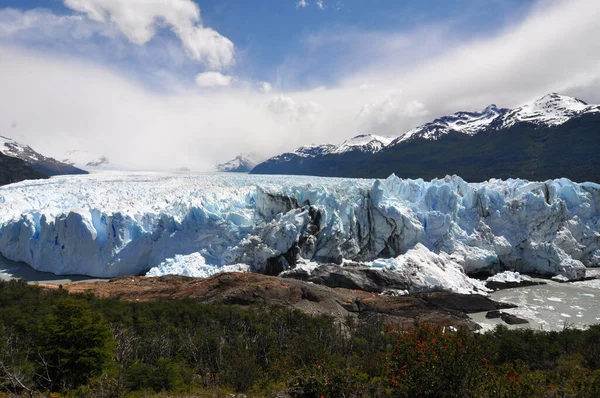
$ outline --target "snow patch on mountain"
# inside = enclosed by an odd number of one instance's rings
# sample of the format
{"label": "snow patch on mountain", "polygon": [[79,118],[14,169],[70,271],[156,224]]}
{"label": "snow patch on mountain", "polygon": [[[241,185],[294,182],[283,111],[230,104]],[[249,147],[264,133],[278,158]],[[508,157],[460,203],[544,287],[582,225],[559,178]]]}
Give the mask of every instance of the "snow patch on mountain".
{"label": "snow patch on mountain", "polygon": [[59,161],[51,157],[45,156],[37,152],[27,145],[18,142],[10,138],[6,137],[0,136],[0,151],[4,155],[20,159],[27,163],[27,166],[46,176],[50,176],[68,174],[84,174],[88,172],[71,165]]}
{"label": "snow patch on mountain", "polygon": [[346,141],[332,149],[329,153],[333,153],[338,154],[358,150],[358,151],[374,153],[380,150],[391,143],[393,139],[388,137],[379,136],[370,134],[366,134],[362,135],[359,135]]}
{"label": "snow patch on mountain", "polygon": [[417,138],[431,140],[436,140],[441,136],[453,132],[474,135],[489,128],[497,130],[510,127],[518,123],[526,122],[541,126],[555,126],[563,124],[574,117],[589,113],[600,112],[600,105],[589,105],[583,101],[573,97],[551,93],[537,100],[514,109],[498,108],[492,104],[480,112],[458,112],[452,115],[442,117],[431,122],[415,128],[407,132],[394,141],[392,145]]}
{"label": "snow patch on mountain", "polygon": [[452,131],[454,131],[469,135],[474,135],[487,128],[499,117],[506,113],[509,109],[499,108],[492,104],[480,112],[458,112],[449,116],[445,116],[408,131],[393,142],[392,145],[417,138],[431,140],[436,140],[441,136],[447,134]]}
{"label": "snow patch on mountain", "polygon": [[13,157],[21,159],[27,162],[36,161],[41,160],[42,156],[30,147],[26,145],[20,143],[8,137],[0,136],[0,150],[4,155]]}
{"label": "snow patch on mountain", "polygon": [[285,162],[297,157],[304,158],[311,158],[331,154],[340,154],[348,152],[357,151],[367,153],[374,153],[379,151],[391,143],[393,139],[388,137],[368,134],[359,135],[343,142],[342,144],[336,145],[329,144],[315,145],[307,145],[300,147],[293,152],[281,154],[268,160],[279,162]]}
{"label": "snow patch on mountain", "polygon": [[507,112],[502,117],[501,127],[505,128],[521,122],[527,122],[539,125],[552,126],[560,125],[566,122],[572,118],[588,112],[594,112],[598,111],[598,106],[590,105],[576,98],[552,93],[537,100]]}

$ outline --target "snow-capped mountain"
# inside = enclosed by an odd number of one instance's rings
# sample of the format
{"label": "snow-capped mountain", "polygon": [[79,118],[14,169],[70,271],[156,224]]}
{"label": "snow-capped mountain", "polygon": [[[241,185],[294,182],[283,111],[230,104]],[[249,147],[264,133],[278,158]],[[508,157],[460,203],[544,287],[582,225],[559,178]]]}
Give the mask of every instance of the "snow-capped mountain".
{"label": "snow-capped mountain", "polygon": [[29,162],[35,162],[42,161],[45,157],[32,149],[32,148],[26,145],[20,143],[8,137],[0,136],[0,150],[4,155],[14,157]]}
{"label": "snow-capped mountain", "polygon": [[459,132],[469,135],[474,135],[490,126],[498,118],[510,110],[503,108],[498,108],[493,103],[480,112],[458,112],[452,115],[439,118],[431,122],[410,130],[395,140],[394,144],[414,139],[421,139],[436,140],[441,136],[453,131]]}
{"label": "snow-capped mountain", "polygon": [[257,154],[253,153],[242,153],[233,159],[221,164],[215,165],[215,170],[219,172],[237,172],[242,173],[251,171],[261,161]]}
{"label": "snow-capped mountain", "polygon": [[[478,112],[460,112],[439,118],[410,130],[393,140],[372,136],[358,136],[340,145],[326,145],[300,148],[294,152],[279,155],[267,160],[253,169],[252,173],[281,174],[308,174],[326,176],[355,177],[381,177],[394,173],[405,177],[424,178],[440,177],[450,173],[461,174],[474,181],[500,177],[517,177],[540,179],[566,176],[578,180],[589,180],[600,181],[600,161],[596,150],[600,150],[599,105],[589,105],[576,98],[553,93],[514,109],[500,108],[493,104]],[[556,157],[554,151],[561,152],[561,164],[550,165]],[[573,140],[566,139],[574,134],[578,130]],[[572,161],[566,161],[572,156]]]}
{"label": "snow-capped mountain", "polygon": [[338,145],[327,144],[317,145],[308,145],[300,147],[293,152],[285,153],[271,158],[266,162],[288,162],[300,159],[311,158],[316,158],[327,155],[337,155],[354,152],[371,154],[377,152],[391,143],[393,139],[389,137],[380,136],[369,134],[355,136]]}
{"label": "snow-capped mountain", "polygon": [[544,126],[556,126],[564,124],[571,119],[585,114],[594,113],[600,113],[600,105],[590,105],[576,98],[557,94],[551,93],[533,102],[514,109],[507,112],[502,116],[500,128],[506,128],[521,122],[526,122]]}
{"label": "snow-capped mountain", "polygon": [[393,139],[389,137],[380,136],[369,134],[359,135],[346,141],[332,149],[330,153],[335,153],[337,154],[354,151],[359,151],[367,153],[375,153],[391,143]]}
{"label": "snow-capped mountain", "polygon": [[538,126],[546,127],[557,126],[565,123],[569,120],[587,113],[600,113],[600,105],[589,105],[582,101],[572,97],[551,93],[537,100],[514,109],[499,108],[494,104],[490,105],[480,112],[458,112],[449,116],[445,116],[415,128],[407,132],[394,141],[394,144],[417,138],[435,140],[446,133],[455,132],[473,135],[491,128],[497,130],[508,128],[522,122],[532,123]]}
{"label": "snow-capped mountain", "polygon": [[106,167],[110,165],[110,161],[106,156],[102,155],[94,154],[86,151],[76,150],[70,150],[66,152],[62,161],[64,163],[72,165],[72,166],[86,170],[92,170],[96,169],[100,167]]}
{"label": "snow-capped mountain", "polygon": [[[51,176],[69,174],[85,174],[88,172],[59,161],[53,158],[44,156],[31,148],[30,146],[20,143],[8,137],[0,136],[0,151],[4,156],[21,160],[23,164],[21,167],[26,167],[38,173],[38,178],[45,176]],[[7,176],[11,182],[23,179],[22,177],[13,178],[9,175]],[[19,174],[19,169],[12,168],[10,173],[6,172],[7,173]],[[34,178],[32,175],[27,178]]]}

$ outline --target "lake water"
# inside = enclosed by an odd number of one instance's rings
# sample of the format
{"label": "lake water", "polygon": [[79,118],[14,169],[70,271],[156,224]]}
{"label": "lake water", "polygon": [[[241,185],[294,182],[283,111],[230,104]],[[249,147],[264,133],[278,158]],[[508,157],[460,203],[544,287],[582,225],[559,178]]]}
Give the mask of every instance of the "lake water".
{"label": "lake water", "polygon": [[[518,308],[502,310],[528,320],[530,324],[510,326],[511,327],[527,327],[546,330],[560,330],[567,326],[582,328],[588,325],[600,323],[600,279],[579,282],[561,283],[549,280],[539,280],[546,282],[546,285],[533,286],[502,290],[493,293],[489,296],[497,301],[515,304]],[[497,324],[504,324],[501,319],[486,319],[484,313],[471,314],[471,318],[481,325],[484,330],[489,330]],[[597,276],[600,270],[589,270],[588,275]]]}
{"label": "lake water", "polygon": [[56,275],[51,273],[36,271],[27,264],[11,261],[0,255],[0,280],[8,280],[18,278],[23,279],[31,283],[42,283],[63,284],[73,282],[93,281],[104,280],[87,276],[75,275]]}

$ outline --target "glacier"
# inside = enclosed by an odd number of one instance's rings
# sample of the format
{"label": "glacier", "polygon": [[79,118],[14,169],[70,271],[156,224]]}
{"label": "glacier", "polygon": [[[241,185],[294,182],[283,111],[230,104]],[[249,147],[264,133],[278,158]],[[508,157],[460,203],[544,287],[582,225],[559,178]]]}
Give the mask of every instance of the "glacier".
{"label": "glacier", "polygon": [[218,174],[101,172],[90,175],[54,177],[43,181],[27,181],[0,187],[0,253],[8,259],[27,263],[35,269],[60,274],[81,274],[96,277],[109,277],[146,273],[154,276],[172,273],[194,276],[208,276],[218,272],[234,270],[275,274],[305,264],[357,262],[389,272],[403,273],[412,282],[412,291],[440,290],[477,291],[482,285],[467,275],[477,273],[497,274],[506,270],[574,280],[584,278],[587,267],[600,266],[600,185],[593,183],[574,183],[566,179],[532,182],[524,180],[492,180],[471,185],[456,175],[430,181],[401,179],[393,175],[384,180],[323,178],[300,176],[227,175]]}

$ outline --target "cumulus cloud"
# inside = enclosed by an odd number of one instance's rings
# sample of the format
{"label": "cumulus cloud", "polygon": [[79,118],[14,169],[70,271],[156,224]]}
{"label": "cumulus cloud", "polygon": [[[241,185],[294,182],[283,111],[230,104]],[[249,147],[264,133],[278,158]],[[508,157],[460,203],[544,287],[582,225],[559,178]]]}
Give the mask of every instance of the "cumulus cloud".
{"label": "cumulus cloud", "polygon": [[226,87],[230,86],[234,78],[231,76],[224,75],[219,72],[205,72],[197,75],[195,79],[196,83],[199,87],[207,88],[214,87]]}
{"label": "cumulus cloud", "polygon": [[325,6],[323,0],[317,0],[315,3],[315,4],[319,9],[324,10],[325,8]]}
{"label": "cumulus cloud", "polygon": [[305,1],[307,0],[300,0],[296,3],[296,7],[299,8],[304,8],[308,6],[307,2]]}
{"label": "cumulus cloud", "polygon": [[190,57],[214,69],[218,69],[231,65],[234,60],[234,44],[227,38],[210,28],[202,26],[200,16],[200,10],[196,3],[190,0],[64,0],[64,4],[71,9],[85,14],[92,20],[105,23],[112,23],[132,42],[139,45],[145,45],[156,33],[157,29],[163,26],[168,26],[180,39],[185,49]]}

